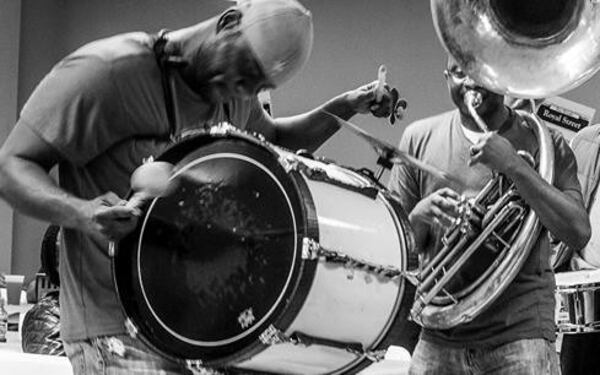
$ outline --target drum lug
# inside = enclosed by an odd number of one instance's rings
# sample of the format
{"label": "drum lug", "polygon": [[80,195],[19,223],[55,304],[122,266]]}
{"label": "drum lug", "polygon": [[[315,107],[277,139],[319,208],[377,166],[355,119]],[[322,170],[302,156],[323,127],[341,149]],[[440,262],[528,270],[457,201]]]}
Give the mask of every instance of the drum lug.
{"label": "drum lug", "polygon": [[137,338],[138,334],[139,331],[137,327],[130,318],[127,318],[125,321],[125,327],[127,332],[129,336],[133,338]]}
{"label": "drum lug", "polygon": [[291,156],[279,156],[278,160],[280,164],[284,169],[286,173],[289,173],[298,169],[298,165],[299,163],[298,159],[295,158]]}
{"label": "drum lug", "polygon": [[202,367],[203,364],[202,360],[187,360],[185,361],[188,368],[193,371],[200,371],[204,370],[203,365]]}
{"label": "drum lug", "polygon": [[225,375],[225,373],[213,368],[205,367],[202,360],[184,360],[187,367],[193,374],[202,375]]}
{"label": "drum lug", "polygon": [[319,176],[321,179],[326,178],[326,172],[319,168],[313,168],[309,166],[296,157],[291,155],[281,156],[277,159],[287,173],[289,173],[292,171],[296,171],[301,173],[307,177],[311,179],[315,179],[315,176]]}
{"label": "drum lug", "polygon": [[268,143],[264,135],[260,133],[255,132],[251,132],[251,135],[257,139],[261,142],[264,143]]}
{"label": "drum lug", "polygon": [[317,167],[313,168],[300,160],[296,157],[289,155],[287,156],[280,156],[278,160],[286,172],[287,173],[294,171],[302,173],[303,175],[312,180],[328,182],[338,182],[332,179],[327,176],[327,172],[322,169]]}
{"label": "drum lug", "polygon": [[304,239],[303,237],[302,255],[302,259],[307,260],[313,260],[317,259],[319,255],[318,253],[320,248],[320,244],[318,242],[311,238],[305,237]]}
{"label": "drum lug", "polygon": [[203,361],[201,360],[195,360],[187,359],[189,360],[185,360],[185,365],[186,363],[187,368],[195,374],[197,373],[200,374],[219,374],[216,372],[212,372],[208,369],[203,366]]}

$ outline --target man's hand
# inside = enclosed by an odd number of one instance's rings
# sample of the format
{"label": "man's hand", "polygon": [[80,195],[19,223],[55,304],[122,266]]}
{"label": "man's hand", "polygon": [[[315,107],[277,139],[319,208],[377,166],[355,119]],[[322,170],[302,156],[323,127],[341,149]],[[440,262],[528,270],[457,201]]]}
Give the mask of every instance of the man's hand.
{"label": "man's hand", "polygon": [[377,97],[378,81],[374,81],[370,83],[348,92],[346,98],[351,107],[358,113],[366,113],[370,112],[377,117],[394,117],[398,109],[396,107],[398,103],[399,97],[398,91],[395,88],[393,89],[386,85],[380,101],[377,101]]}
{"label": "man's hand", "polygon": [[495,132],[490,132],[483,135],[476,144],[470,148],[470,157],[469,165],[480,163],[496,171],[509,176],[511,172],[526,164],[525,160],[519,155],[511,143],[506,138],[501,136]]}
{"label": "man's hand", "polygon": [[86,218],[85,229],[88,232],[95,235],[99,234],[109,240],[114,241],[121,239],[134,230],[141,212],[139,208],[126,206],[127,201],[123,200],[113,193],[109,192],[89,201],[84,208],[84,214]]}
{"label": "man's hand", "polygon": [[420,201],[413,209],[409,216],[411,223],[416,224],[421,224],[425,223],[430,224],[437,224],[445,228],[449,227],[454,219],[454,218],[458,216],[458,204],[460,199],[460,195],[450,188],[443,188],[434,192]]}

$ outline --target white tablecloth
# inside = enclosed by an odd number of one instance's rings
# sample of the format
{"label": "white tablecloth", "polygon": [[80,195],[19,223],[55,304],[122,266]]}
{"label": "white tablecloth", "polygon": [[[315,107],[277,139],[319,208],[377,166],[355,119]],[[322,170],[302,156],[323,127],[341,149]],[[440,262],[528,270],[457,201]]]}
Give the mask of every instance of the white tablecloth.
{"label": "white tablecloth", "polygon": [[19,353],[11,351],[0,350],[0,375],[72,375],[71,365],[66,357],[60,357],[56,356]]}
{"label": "white tablecloth", "polygon": [[[0,343],[0,375],[72,375],[72,368],[67,358],[55,356],[23,353],[21,347],[21,337],[20,332],[9,331],[7,335],[7,343]],[[409,352],[400,347],[396,347],[392,346],[388,351],[384,360],[378,363],[373,364],[361,372],[360,375],[403,375],[408,374],[408,369],[410,358]],[[31,306],[25,304],[24,292],[21,300],[22,304],[18,306],[12,305],[7,305],[7,310],[9,314],[19,311],[21,323],[25,313]],[[0,296],[6,291],[0,288]],[[21,325],[19,322],[19,330]]]}
{"label": "white tablecloth", "polygon": [[384,360],[370,366],[361,372],[360,375],[403,375],[408,374],[408,371],[410,363],[410,353],[401,347],[393,346],[389,348]]}

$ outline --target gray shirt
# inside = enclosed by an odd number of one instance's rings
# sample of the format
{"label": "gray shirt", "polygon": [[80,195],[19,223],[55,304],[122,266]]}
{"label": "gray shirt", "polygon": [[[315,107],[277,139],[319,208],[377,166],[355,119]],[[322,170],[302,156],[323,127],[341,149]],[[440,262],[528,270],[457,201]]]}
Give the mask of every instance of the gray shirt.
{"label": "gray shirt", "polygon": [[[128,193],[130,174],[149,156],[157,156],[169,145],[171,132],[167,119],[160,73],[152,48],[155,37],[144,33],[129,33],[93,42],[82,47],[58,63],[40,83],[26,103],[16,126],[27,126],[63,156],[63,160],[59,163],[59,183],[62,188],[83,199],[91,199],[110,191],[122,197]],[[95,238],[68,228],[64,233],[64,245],[60,255],[61,301],[62,338],[70,341],[105,335],[124,333],[124,316],[114,287],[107,241],[102,238]],[[196,112],[207,105],[180,80],[174,71],[172,82],[179,120],[176,133],[229,120],[220,106],[215,109],[209,119],[197,120]],[[268,123],[257,98],[233,100],[229,102],[231,123],[243,129],[261,132]]]}
{"label": "gray shirt", "polygon": [[[455,347],[472,347],[495,346],[519,339],[542,338],[555,341],[554,307],[555,303],[554,291],[555,285],[554,276],[549,263],[550,250],[547,231],[543,229],[522,268],[510,285],[492,304],[472,321],[447,330],[437,330],[423,329],[423,339]],[[468,166],[470,142],[462,131],[459,111],[453,111],[412,123],[405,131],[400,142],[399,148],[427,163],[447,172],[459,180],[463,188],[458,193],[470,197],[475,196],[492,177],[492,170],[480,164]],[[446,187],[447,183],[407,165],[399,164],[394,167],[390,180],[390,189],[399,193],[403,207],[410,213],[418,202],[440,188]],[[559,133],[551,132],[555,153],[555,186],[562,190],[580,190],[576,174],[576,165],[572,151]],[[509,139],[516,149],[527,151],[538,160],[538,144],[532,130],[516,115],[512,126],[502,135]],[[441,249],[443,232],[439,227],[431,226],[428,230],[426,242],[422,251],[427,254],[435,254]]]}
{"label": "gray shirt", "polygon": [[[582,193],[585,206],[589,213],[592,232],[590,240],[584,248],[573,254],[570,264],[572,270],[592,269],[596,269],[600,268],[600,200],[597,193],[600,180],[600,124],[596,124],[585,128],[576,134],[571,143],[578,165],[578,177],[582,187]],[[571,251],[563,244],[559,245],[564,247],[563,251]]]}

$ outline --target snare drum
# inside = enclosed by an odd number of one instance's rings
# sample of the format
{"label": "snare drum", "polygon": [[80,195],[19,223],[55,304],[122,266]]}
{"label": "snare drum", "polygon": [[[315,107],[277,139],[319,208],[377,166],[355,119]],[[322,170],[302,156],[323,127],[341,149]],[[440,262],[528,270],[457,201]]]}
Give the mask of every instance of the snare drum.
{"label": "snare drum", "polygon": [[563,272],[556,274],[556,296],[557,300],[556,309],[556,321],[558,332],[566,334],[572,333],[591,332],[600,330],[600,270],[586,270],[584,271]]}
{"label": "snare drum", "polygon": [[367,176],[332,163],[298,155],[272,145],[260,138],[228,127],[220,127],[184,140],[171,148],[158,158],[175,164],[177,187],[170,196],[156,199],[146,207],[135,232],[119,243],[113,256],[113,270],[118,294],[126,315],[129,331],[166,356],[186,361],[191,368],[195,365],[267,373],[305,374],[344,374],[356,372],[384,355],[392,330],[403,329],[415,290],[401,277],[409,267],[410,232],[405,213],[383,188]]}

